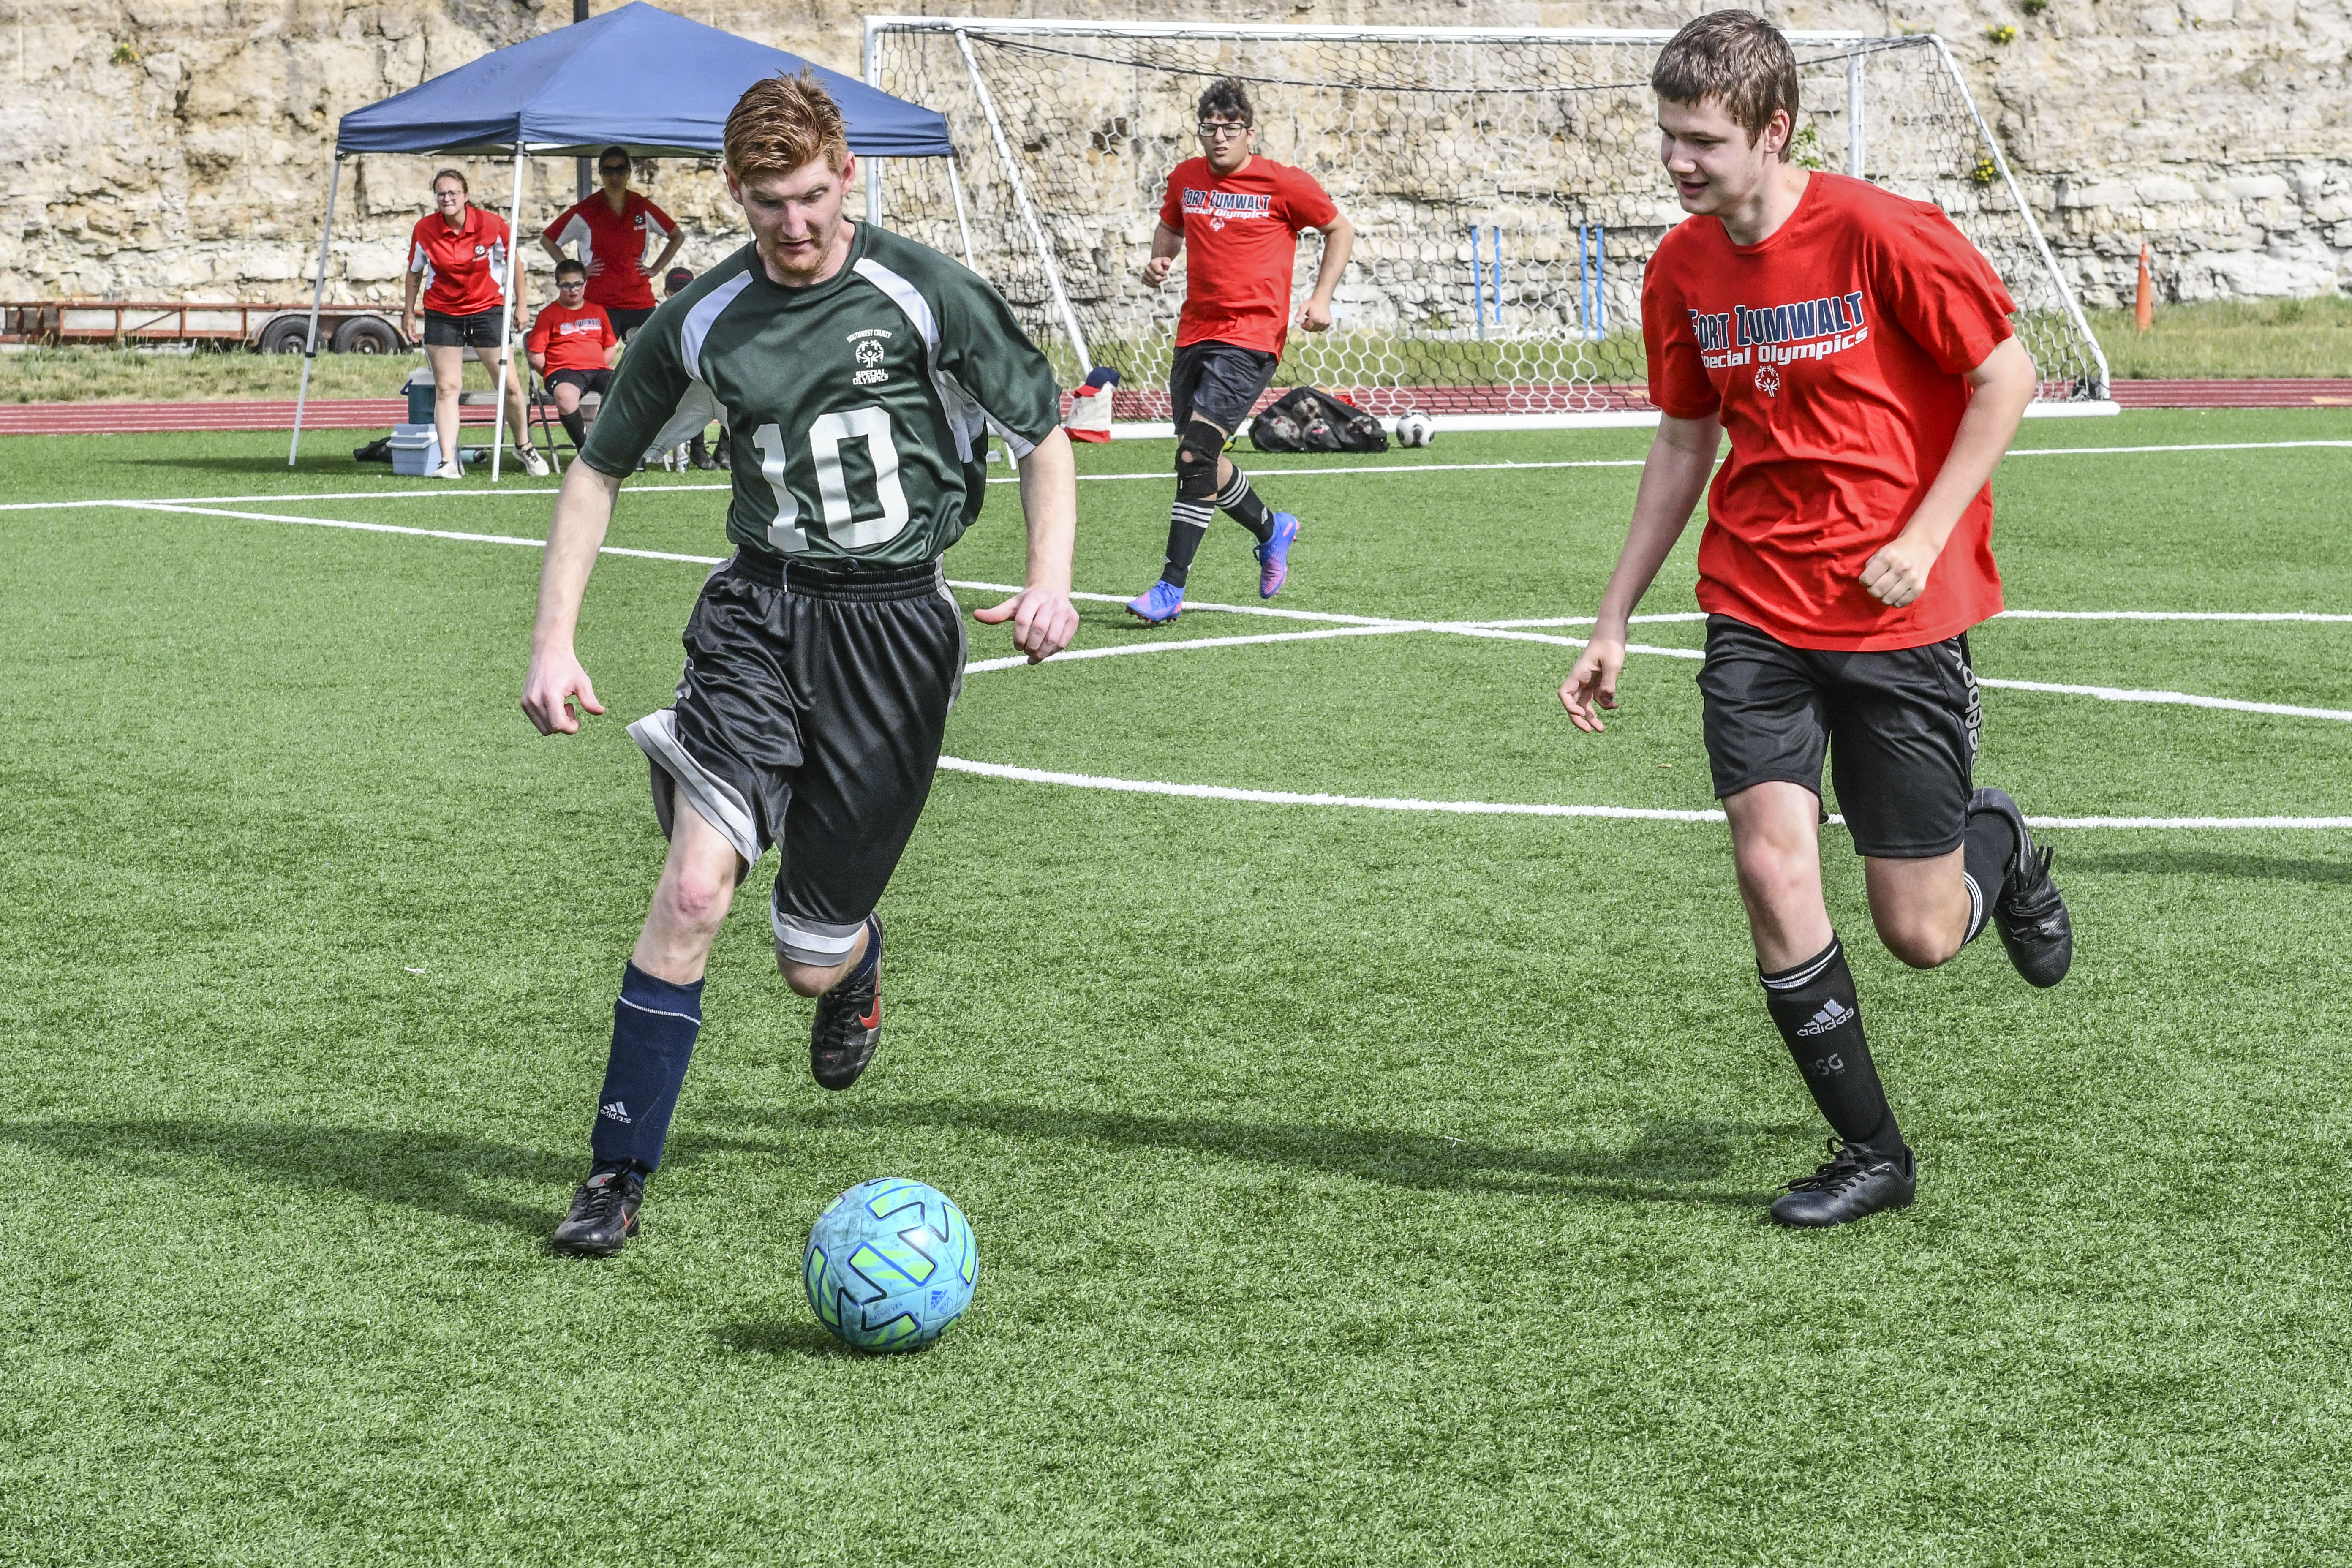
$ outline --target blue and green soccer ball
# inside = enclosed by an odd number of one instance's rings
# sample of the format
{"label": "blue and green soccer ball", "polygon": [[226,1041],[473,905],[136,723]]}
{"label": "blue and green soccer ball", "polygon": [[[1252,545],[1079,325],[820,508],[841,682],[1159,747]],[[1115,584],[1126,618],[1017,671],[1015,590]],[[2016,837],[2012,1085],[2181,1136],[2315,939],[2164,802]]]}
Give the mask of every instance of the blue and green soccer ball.
{"label": "blue and green soccer ball", "polygon": [[818,1216],[803,1253],[803,1283],[818,1320],[852,1348],[880,1352],[918,1350],[940,1337],[970,1306],[979,1272],[976,1242],[968,1220],[953,1202],[928,1184],[896,1177],[865,1182],[838,1195]]}

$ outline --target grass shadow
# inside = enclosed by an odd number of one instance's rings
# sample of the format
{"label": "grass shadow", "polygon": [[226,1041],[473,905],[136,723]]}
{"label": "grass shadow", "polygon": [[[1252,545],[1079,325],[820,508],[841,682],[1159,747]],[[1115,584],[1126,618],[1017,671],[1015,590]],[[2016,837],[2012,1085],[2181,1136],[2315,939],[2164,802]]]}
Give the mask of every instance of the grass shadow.
{"label": "grass shadow", "polygon": [[500,1178],[563,1192],[579,1177],[583,1163],[578,1154],[557,1155],[461,1137],[352,1127],[200,1121],[133,1120],[100,1122],[68,1121],[0,1123],[0,1142],[12,1143],[47,1159],[91,1160],[169,1175],[178,1161],[200,1160],[301,1190],[341,1193],[544,1238],[561,1214],[554,1203],[537,1206],[512,1203],[478,1190],[476,1178]]}
{"label": "grass shadow", "polygon": [[730,1323],[713,1330],[712,1338],[726,1351],[743,1355],[793,1356],[813,1360],[873,1360],[851,1349],[820,1325],[813,1322],[782,1323],[769,1321]]}
{"label": "grass shadow", "polygon": [[[1748,1208],[1769,1201],[1771,1194],[1722,1187],[1741,1142],[1757,1138],[1803,1135],[1808,1127],[1671,1119],[1652,1120],[1623,1149],[1557,1151],[1494,1144],[1473,1139],[1328,1125],[1304,1125],[1144,1115],[995,1102],[931,1101],[864,1104],[804,1113],[798,1119],[811,1133],[848,1126],[902,1132],[945,1128],[1025,1141],[1087,1141],[1126,1149],[1177,1151],[1425,1190],[1474,1190],[1536,1196],[1566,1196],[1628,1203],[1667,1203]],[[709,1121],[772,1122],[772,1114],[737,1106],[714,1106],[703,1114]],[[732,1141],[681,1138],[706,1147]]]}
{"label": "grass shadow", "polygon": [[2131,875],[2170,875],[2305,882],[2314,884],[2352,884],[2352,862],[2305,858],[2269,857],[2230,852],[2159,849],[2127,853],[2067,854],[2062,864],[2068,870]]}

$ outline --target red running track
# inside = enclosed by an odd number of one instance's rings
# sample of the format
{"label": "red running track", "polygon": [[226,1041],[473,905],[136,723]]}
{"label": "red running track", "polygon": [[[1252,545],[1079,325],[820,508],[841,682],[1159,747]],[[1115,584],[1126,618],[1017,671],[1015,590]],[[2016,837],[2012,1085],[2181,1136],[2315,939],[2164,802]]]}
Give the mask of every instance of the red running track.
{"label": "red running track", "polygon": [[[152,432],[291,430],[295,405],[290,399],[209,402],[38,404],[0,405],[0,436]],[[1367,408],[1387,416],[1415,408],[1441,416],[1447,414],[1628,410],[1647,406],[1640,388],[1626,384],[1550,388],[1460,387],[1379,389],[1360,395]],[[2352,406],[2352,380],[2122,381],[2113,385],[2114,399],[2126,408],[2292,408]],[[317,399],[305,409],[305,428],[387,430],[407,416],[404,399]],[[1168,399],[1163,392],[1120,390],[1115,411],[1122,420],[1169,418]],[[489,405],[468,405],[460,410],[464,424],[489,425],[494,411]]]}

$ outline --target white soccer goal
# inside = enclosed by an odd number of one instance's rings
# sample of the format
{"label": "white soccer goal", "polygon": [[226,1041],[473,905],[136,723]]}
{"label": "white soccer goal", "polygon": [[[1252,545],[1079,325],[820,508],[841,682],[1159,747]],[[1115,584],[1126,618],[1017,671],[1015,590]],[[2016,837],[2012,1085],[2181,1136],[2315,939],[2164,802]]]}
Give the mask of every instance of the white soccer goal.
{"label": "white soccer goal", "polygon": [[[1068,386],[1097,364],[1118,369],[1121,421],[1163,422],[1181,271],[1157,291],[1139,279],[1169,171],[1197,151],[1195,99],[1212,78],[1240,77],[1256,100],[1259,152],[1314,174],[1356,226],[1357,244],[1329,333],[1294,332],[1276,384],[1321,384],[1389,417],[1417,407],[1455,428],[1648,422],[1638,310],[1642,269],[1664,233],[1684,216],[1659,164],[1649,72],[1670,31],[1170,25],[875,16],[866,21],[865,73],[870,84],[945,113],[956,157],[867,164],[867,219],[965,259],[1003,290]],[[1951,57],[1937,37],[1790,33],[1802,67],[1799,158],[1939,204],[1992,261],[2021,308],[2017,324],[2042,373],[2040,412],[2109,412],[2106,365]],[[1312,279],[1322,239],[1303,236],[1297,277],[1300,297]]]}

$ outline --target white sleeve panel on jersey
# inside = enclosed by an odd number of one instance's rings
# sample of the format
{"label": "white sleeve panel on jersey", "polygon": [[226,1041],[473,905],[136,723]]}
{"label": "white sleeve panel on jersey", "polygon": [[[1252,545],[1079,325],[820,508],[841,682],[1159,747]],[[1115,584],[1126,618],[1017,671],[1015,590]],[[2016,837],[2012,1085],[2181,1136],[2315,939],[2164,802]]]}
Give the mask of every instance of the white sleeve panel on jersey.
{"label": "white sleeve panel on jersey", "polygon": [[985,428],[996,430],[1017,458],[1026,458],[1034,445],[1013,432],[965,390],[953,377],[937,367],[940,331],[935,314],[929,302],[908,279],[869,257],[856,263],[856,270],[897,304],[919,332],[924,343],[927,368],[956,439],[960,462],[970,464]]}
{"label": "white sleeve panel on jersey", "polygon": [[560,248],[566,245],[577,243],[578,247],[577,258],[584,267],[593,258],[593,238],[590,227],[575,208],[561,229],[552,237],[554,244]]}
{"label": "white sleeve panel on jersey", "polygon": [[413,273],[421,273],[425,275],[427,288],[430,282],[431,268],[428,252],[423,242],[412,241],[412,258],[408,270]]}
{"label": "white sleeve panel on jersey", "polygon": [[710,387],[698,374],[646,451],[647,459],[702,435],[708,425],[726,422],[725,412]]}
{"label": "white sleeve panel on jersey", "polygon": [[711,327],[721,313],[749,287],[752,278],[748,268],[717,287],[694,305],[679,326],[681,360],[688,375],[698,383],[708,385],[700,362],[703,346]]}

